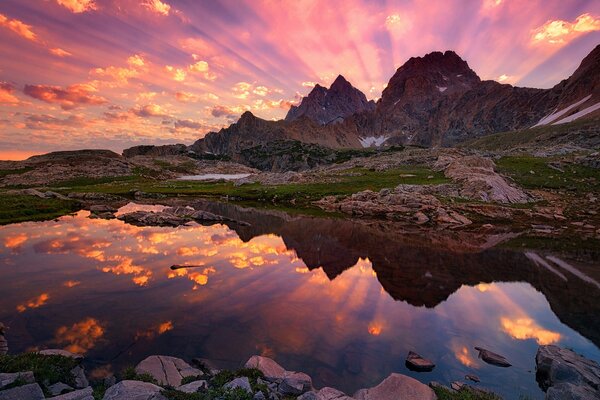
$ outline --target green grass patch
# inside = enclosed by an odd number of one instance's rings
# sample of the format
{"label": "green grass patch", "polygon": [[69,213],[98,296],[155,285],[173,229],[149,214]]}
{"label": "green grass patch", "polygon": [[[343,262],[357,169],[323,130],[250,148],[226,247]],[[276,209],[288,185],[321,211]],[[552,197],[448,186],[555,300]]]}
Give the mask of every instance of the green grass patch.
{"label": "green grass patch", "polygon": [[147,373],[138,374],[135,370],[135,368],[130,366],[125,368],[122,373],[122,380],[133,380],[145,382],[154,384],[159,385],[158,381],[151,375]]}
{"label": "green grass patch", "polygon": [[67,357],[56,355],[48,356],[35,353],[25,353],[17,355],[6,355],[0,356],[0,372],[5,373],[12,373],[24,371],[32,371],[37,382],[44,383],[50,385],[58,382],[62,382],[71,386],[75,386],[75,381],[73,376],[70,371],[80,363],[77,360]]}
{"label": "green grass patch", "polygon": [[600,191],[600,170],[576,164],[572,164],[562,163],[561,168],[565,172],[561,172],[548,166],[548,163],[553,161],[552,159],[529,156],[511,156],[504,157],[497,161],[497,168],[498,172],[508,175],[518,184],[528,189],[560,189],[570,191],[579,192]]}
{"label": "green grass patch", "polygon": [[122,182],[128,182],[135,181],[139,179],[139,177],[135,175],[130,175],[126,176],[104,177],[99,178],[85,177],[80,177],[62,181],[54,182],[51,187],[83,187],[97,185],[105,183]]}
{"label": "green grass patch", "polygon": [[2,193],[0,199],[0,225],[18,222],[29,221],[35,221],[52,219],[79,210],[78,202],[69,200],[63,200],[54,198],[48,199],[43,199],[35,196],[25,195],[9,195]]}
{"label": "green grass patch", "polygon": [[10,169],[0,170],[0,179],[6,177],[4,176],[13,175],[19,175],[30,171],[34,169],[31,167],[23,167],[25,168],[14,169]]}
{"label": "green grass patch", "polygon": [[433,389],[437,396],[437,400],[502,400],[501,397],[493,393],[485,393],[477,391],[466,389],[462,389],[458,391],[451,391],[444,388],[437,387]]}
{"label": "green grass patch", "polygon": [[569,235],[565,235],[558,237],[520,236],[509,240],[501,244],[500,247],[515,249],[521,249],[542,250],[555,252],[568,253],[580,252],[590,254],[600,255],[600,240],[592,238],[583,238],[579,236]]}
{"label": "green grass patch", "polygon": [[240,388],[230,390],[222,388],[213,388],[204,392],[190,393],[186,393],[175,390],[165,390],[161,392],[163,396],[170,400],[253,400],[253,395]]}

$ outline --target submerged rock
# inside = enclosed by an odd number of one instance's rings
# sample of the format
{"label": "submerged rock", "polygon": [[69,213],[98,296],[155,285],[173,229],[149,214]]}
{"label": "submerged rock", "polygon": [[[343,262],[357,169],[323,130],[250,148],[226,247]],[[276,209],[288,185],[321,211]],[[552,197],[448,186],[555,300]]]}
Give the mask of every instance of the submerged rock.
{"label": "submerged rock", "polygon": [[435,368],[435,364],[429,360],[425,359],[415,352],[409,351],[406,360],[406,366],[411,370],[419,372],[430,372]]}
{"label": "submerged rock", "polygon": [[428,386],[420,382],[415,379],[401,374],[393,373],[378,385],[369,389],[361,389],[355,393],[354,398],[358,400],[396,400],[400,399],[423,400],[436,400],[437,398],[434,391]]}
{"label": "submerged rock", "polygon": [[184,377],[195,376],[199,376],[203,375],[202,371],[192,367],[187,363],[181,359],[175,357],[156,355],[146,358],[135,367],[135,371],[140,374],[146,373],[151,375],[155,379],[162,385],[167,385],[177,387],[181,385],[181,382]]}
{"label": "submerged rock", "polygon": [[479,357],[485,362],[489,364],[501,367],[510,367],[511,365],[504,356],[498,354],[488,350],[478,347],[474,347],[479,353]]}
{"label": "submerged rock", "polygon": [[561,348],[554,345],[545,345],[539,347],[536,355],[536,378],[541,388],[546,391],[546,400],[571,399],[575,400],[592,399],[600,399],[600,366],[595,362],[577,354],[571,350]]}

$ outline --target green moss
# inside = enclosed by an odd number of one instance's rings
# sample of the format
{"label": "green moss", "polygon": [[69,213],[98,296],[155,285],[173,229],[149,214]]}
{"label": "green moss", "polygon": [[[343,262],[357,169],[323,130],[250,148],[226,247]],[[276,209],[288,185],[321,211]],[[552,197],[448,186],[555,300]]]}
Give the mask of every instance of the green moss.
{"label": "green moss", "polygon": [[48,199],[43,199],[35,196],[23,195],[9,195],[5,193],[1,193],[0,206],[0,225],[25,221],[34,221],[51,219],[79,210],[79,203],[75,201],[58,199],[54,198]]}
{"label": "green moss", "polygon": [[100,178],[82,177],[75,178],[67,180],[55,182],[51,185],[54,187],[82,187],[96,185],[104,183],[110,183],[122,181],[128,182],[129,181],[136,181],[139,177],[135,175],[129,175],[125,176],[105,177]]}
{"label": "green moss", "polygon": [[547,165],[553,159],[528,156],[511,156],[501,158],[497,163],[497,167],[498,171],[509,176],[522,186],[529,189],[559,189],[576,192],[583,192],[596,191],[600,190],[600,170],[576,164],[566,164],[560,165],[564,172],[557,171]]}
{"label": "green moss", "polygon": [[251,384],[256,384],[257,378],[264,378],[263,374],[260,370],[251,368],[244,368],[234,371],[230,371],[226,370],[222,371],[215,375],[211,381],[211,386],[220,387],[224,385],[234,379],[240,377],[247,377]]}
{"label": "green moss", "polygon": [[486,393],[465,389],[464,388],[458,391],[451,391],[444,388],[437,387],[433,389],[437,396],[437,400],[502,400],[501,397],[493,393]]}
{"label": "green moss", "polygon": [[181,385],[183,385],[194,382],[200,380],[205,379],[201,376],[185,376],[187,377],[183,377],[181,381]]}
{"label": "green moss", "polygon": [[157,385],[159,384],[157,380],[151,375],[147,373],[138,374],[135,370],[135,368],[130,366],[125,368],[122,373],[122,380],[134,380],[151,383]]}
{"label": "green moss", "polygon": [[24,371],[33,371],[36,381],[50,385],[58,382],[62,382],[71,386],[75,384],[74,378],[70,371],[80,363],[76,360],[71,358],[56,355],[48,356],[35,353],[25,353],[17,355],[8,355],[0,356],[0,372],[5,373],[12,373]]}
{"label": "green moss", "polygon": [[191,394],[182,392],[175,390],[165,390],[161,392],[167,399],[172,400],[242,400],[253,400],[253,395],[240,388],[230,390],[222,388],[213,388],[204,392],[192,393]]}
{"label": "green moss", "polygon": [[519,249],[544,250],[549,251],[569,253],[582,252],[589,254],[600,254],[600,240],[592,238],[583,238],[578,235],[567,235],[567,234],[557,237],[519,236],[499,245],[506,248]]}
{"label": "green moss", "polygon": [[2,178],[9,175],[19,175],[27,172],[33,170],[33,168],[31,167],[23,167],[25,168],[0,170],[0,178]]}

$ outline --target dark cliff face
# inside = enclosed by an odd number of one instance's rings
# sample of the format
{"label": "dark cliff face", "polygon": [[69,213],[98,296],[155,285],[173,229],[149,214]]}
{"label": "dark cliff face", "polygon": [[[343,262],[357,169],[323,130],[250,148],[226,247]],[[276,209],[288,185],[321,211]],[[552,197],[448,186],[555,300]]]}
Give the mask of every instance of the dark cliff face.
{"label": "dark cliff face", "polygon": [[292,121],[304,116],[316,122],[321,125],[326,125],[339,122],[351,115],[355,113],[374,109],[375,105],[372,101],[368,101],[366,97],[362,92],[351,85],[343,76],[339,75],[329,89],[319,85],[315,86],[308,96],[304,97],[299,106],[292,106],[285,118],[286,121]]}
{"label": "dark cliff face", "polygon": [[[238,122],[218,132],[212,132],[191,147],[193,151],[204,151],[235,156],[241,149],[256,146],[274,140],[295,140],[336,148],[361,147],[360,139],[368,137],[387,138],[384,145],[411,144],[430,146],[447,146],[489,134],[532,127],[545,117],[571,106],[560,118],[565,118],[600,102],[600,44],[584,59],[573,75],[550,89],[538,89],[517,87],[492,81],[482,81],[466,62],[453,51],[437,52],[410,59],[396,71],[376,105],[367,101],[365,96],[340,75],[329,89],[317,85],[298,107],[291,107],[285,121],[266,121],[255,117],[247,111]],[[598,115],[600,110],[588,115]],[[555,119],[546,123],[553,123],[559,120]]]}

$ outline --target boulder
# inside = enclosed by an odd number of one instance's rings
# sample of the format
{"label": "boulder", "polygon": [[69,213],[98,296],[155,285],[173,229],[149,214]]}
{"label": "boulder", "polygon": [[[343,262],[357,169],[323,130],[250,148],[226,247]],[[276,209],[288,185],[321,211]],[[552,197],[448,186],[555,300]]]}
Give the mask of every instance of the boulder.
{"label": "boulder", "polygon": [[157,380],[162,385],[167,385],[177,387],[181,385],[181,381],[184,377],[193,376],[199,376],[203,375],[202,371],[192,367],[181,359],[175,357],[156,355],[146,358],[136,366],[135,371],[140,374],[147,373]]}
{"label": "boulder", "polygon": [[538,383],[542,389],[547,391],[546,399],[584,399],[593,398],[600,399],[600,367],[597,363],[577,354],[571,350],[561,348],[554,345],[539,346],[536,356],[536,376]]}
{"label": "boulder", "polygon": [[43,400],[45,397],[43,392],[40,386],[36,383],[35,383],[25,385],[1,391],[0,392],[0,400]]}
{"label": "boulder", "polygon": [[92,387],[87,387],[87,388],[71,392],[58,396],[52,397],[52,399],[57,400],[94,400]]}
{"label": "boulder", "polygon": [[288,378],[284,378],[278,387],[278,392],[285,396],[296,396],[300,395],[305,392],[304,385],[301,381],[293,379]]}
{"label": "boulder", "polygon": [[35,383],[35,378],[33,372],[29,371],[24,372],[10,373],[0,373],[0,389],[11,384],[19,379],[27,383]]}
{"label": "boulder", "polygon": [[160,393],[163,389],[156,385],[150,383],[131,380],[124,380],[109,388],[105,393],[103,400],[164,400],[165,398]]}
{"label": "boulder", "polygon": [[479,353],[479,357],[485,362],[489,364],[501,367],[510,367],[511,365],[504,356],[500,355],[489,350],[478,347],[474,347]]}
{"label": "boulder", "polygon": [[355,393],[354,398],[358,400],[397,400],[401,399],[420,400],[436,400],[437,398],[434,391],[429,386],[425,385],[413,378],[401,374],[393,373],[378,385],[369,389],[362,389]]}
{"label": "boulder", "polygon": [[[336,389],[330,387],[326,387],[321,389],[316,393],[317,397],[317,400],[353,400],[353,398],[348,396],[344,393]],[[312,392],[307,392],[310,393]]]}
{"label": "boulder", "polygon": [[48,391],[54,396],[55,396],[59,395],[65,391],[69,392],[74,390],[74,388],[68,385],[61,382],[59,382],[48,386]]}
{"label": "boulder", "polygon": [[428,372],[434,370],[435,364],[429,360],[425,359],[415,352],[409,351],[406,359],[406,363],[407,368],[413,371],[420,372]]}
{"label": "boulder", "polygon": [[260,370],[264,375],[266,379],[271,381],[274,380],[281,379],[285,376],[286,370],[273,360],[267,357],[255,355],[250,358],[244,365],[245,368],[254,368]]}
{"label": "boulder", "polygon": [[38,352],[38,354],[50,356],[58,355],[59,356],[68,357],[76,359],[83,359],[83,355],[73,353],[65,350],[59,349],[46,349]]}
{"label": "boulder", "polygon": [[207,388],[208,386],[206,381],[204,380],[199,380],[177,387],[177,391],[178,390],[185,393],[193,393],[197,392],[202,388]]}
{"label": "boulder", "polygon": [[70,371],[75,381],[75,386],[76,388],[81,389],[89,386],[89,383],[87,378],[85,374],[84,368],[80,365],[79,365],[75,367]]}
{"label": "boulder", "polygon": [[244,390],[249,393],[253,393],[252,390],[251,385],[248,378],[246,377],[239,377],[224,385],[224,388],[231,389],[231,390],[239,388]]}

